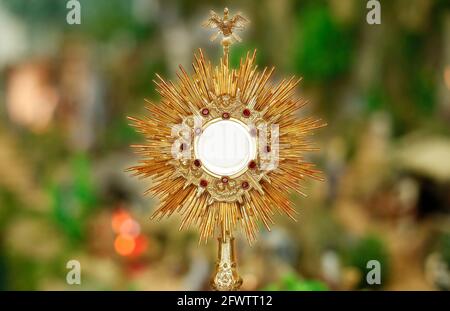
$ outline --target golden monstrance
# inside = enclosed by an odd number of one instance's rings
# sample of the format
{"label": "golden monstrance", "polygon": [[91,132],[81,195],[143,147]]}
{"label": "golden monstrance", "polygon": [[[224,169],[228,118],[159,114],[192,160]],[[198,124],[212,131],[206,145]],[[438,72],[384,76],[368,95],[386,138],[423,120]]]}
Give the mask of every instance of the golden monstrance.
{"label": "golden monstrance", "polygon": [[151,177],[152,187],[147,191],[159,199],[159,206],[151,217],[159,219],[177,213],[181,214],[181,229],[193,226],[199,229],[199,242],[205,242],[217,234],[219,243],[217,263],[210,285],[217,290],[238,290],[243,282],[237,271],[234,244],[234,235],[237,229],[241,230],[251,245],[256,240],[259,222],[269,230],[276,212],[286,213],[293,220],[296,213],[288,197],[293,191],[303,195],[301,182],[306,178],[320,179],[320,172],[304,159],[304,152],[315,150],[308,139],[313,130],[325,125],[322,121],[312,117],[299,119],[298,111],[306,102],[295,96],[295,89],[301,79],[291,77],[273,85],[270,80],[274,69],[257,70],[255,63],[255,52],[247,53],[237,69],[229,66],[229,47],[241,38],[234,31],[241,30],[248,24],[248,20],[239,13],[231,17],[227,8],[222,18],[212,10],[210,17],[203,26],[217,30],[210,40],[216,39],[220,35],[223,48],[223,57],[215,67],[206,58],[201,50],[194,56],[193,73],[189,73],[180,66],[177,83],[167,82],[157,74],[156,86],[161,98],[160,104],[147,103],[148,115],[142,118],[129,117],[134,127],[145,136],[145,143],[131,146],[143,159],[129,170],[142,177]]}

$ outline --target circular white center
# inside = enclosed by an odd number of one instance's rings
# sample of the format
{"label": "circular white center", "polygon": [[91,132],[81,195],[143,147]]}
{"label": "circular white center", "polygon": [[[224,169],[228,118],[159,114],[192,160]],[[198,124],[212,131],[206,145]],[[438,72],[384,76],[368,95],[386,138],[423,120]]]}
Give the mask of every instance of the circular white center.
{"label": "circular white center", "polygon": [[201,160],[202,164],[207,170],[216,175],[223,176],[231,176],[242,171],[255,156],[256,152],[256,144],[254,138],[252,138],[247,127],[239,122],[228,120],[222,120],[213,123],[206,127],[198,138],[195,145],[196,156]]}

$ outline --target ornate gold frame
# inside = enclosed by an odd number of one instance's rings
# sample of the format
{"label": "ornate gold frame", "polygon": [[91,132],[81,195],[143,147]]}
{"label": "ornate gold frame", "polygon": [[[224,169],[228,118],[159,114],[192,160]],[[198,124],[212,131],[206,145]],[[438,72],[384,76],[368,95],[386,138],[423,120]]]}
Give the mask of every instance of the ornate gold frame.
{"label": "ornate gold frame", "polygon": [[[229,118],[228,121],[236,122],[245,128],[249,133],[254,145],[255,154],[250,155],[248,163],[252,162],[257,160],[258,143],[257,136],[251,135],[251,127],[246,124],[240,120],[233,118]],[[202,169],[208,174],[216,178],[220,179],[223,177],[227,177],[230,179],[234,180],[238,177],[245,173],[249,169],[247,164],[247,166],[236,173],[232,174],[233,175],[226,176],[218,175],[202,165]],[[196,159],[201,159],[196,147],[198,145],[198,141],[201,135],[195,135],[191,148],[193,149],[193,153]],[[202,131],[204,131],[211,125],[224,120],[223,118],[217,118],[209,121],[202,126]]]}

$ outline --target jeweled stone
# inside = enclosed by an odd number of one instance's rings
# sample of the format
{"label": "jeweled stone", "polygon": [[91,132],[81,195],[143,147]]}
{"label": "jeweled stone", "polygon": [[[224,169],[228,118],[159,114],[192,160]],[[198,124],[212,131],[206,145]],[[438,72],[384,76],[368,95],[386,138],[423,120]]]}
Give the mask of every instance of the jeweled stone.
{"label": "jeweled stone", "polygon": [[229,119],[230,118],[230,114],[228,112],[224,112],[222,115],[222,118],[225,119]]}
{"label": "jeweled stone", "polygon": [[209,109],[208,108],[204,108],[201,110],[201,114],[204,116],[210,115],[209,114]]}
{"label": "jeweled stone", "polygon": [[242,181],[241,187],[245,190],[249,188],[249,183],[245,181],[243,183]]}
{"label": "jeweled stone", "polygon": [[257,166],[256,162],[252,160],[252,161],[249,162],[248,167],[251,169],[255,169]]}
{"label": "jeweled stone", "polygon": [[205,179],[201,179],[200,182],[200,186],[204,188],[207,187],[208,183]]}
{"label": "jeweled stone", "polygon": [[250,118],[251,112],[249,109],[244,109],[242,113],[243,113],[243,116],[248,118],[249,116]]}
{"label": "jeweled stone", "polygon": [[201,167],[201,161],[199,159],[195,159],[194,162],[193,162],[196,167]]}

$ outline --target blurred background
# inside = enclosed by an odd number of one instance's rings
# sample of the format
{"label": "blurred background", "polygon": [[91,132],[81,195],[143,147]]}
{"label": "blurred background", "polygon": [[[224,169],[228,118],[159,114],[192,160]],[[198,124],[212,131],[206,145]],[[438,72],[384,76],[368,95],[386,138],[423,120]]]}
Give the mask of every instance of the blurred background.
{"label": "blurred background", "polygon": [[[190,290],[207,289],[215,258],[216,242],[198,246],[196,231],[178,232],[178,216],[162,222],[150,221],[149,217],[157,202],[142,194],[152,181],[133,178],[123,171],[137,161],[128,145],[144,141],[128,124],[126,115],[141,116],[145,113],[144,98],[159,101],[152,82],[156,73],[175,81],[178,64],[190,69],[194,51],[200,47],[216,63],[221,54],[221,48],[208,40],[211,33],[199,26],[213,8],[220,14],[226,5],[233,14],[241,10],[251,21],[249,29],[241,34],[244,41],[231,47],[231,61],[235,66],[248,50],[258,49],[258,67],[276,66],[275,80],[293,74],[304,77],[298,93],[310,102],[303,114],[313,114],[326,120],[329,126],[316,132],[315,140],[322,150],[309,156],[324,172],[327,181],[307,183],[308,198],[291,196],[299,212],[298,223],[279,216],[272,232],[261,231],[258,243],[252,248],[238,235],[239,270],[246,290],[450,290],[450,2],[445,0],[407,0],[381,1],[381,25],[367,25],[365,0],[300,1],[280,0],[243,1],[81,0],[81,25],[67,25],[66,0],[0,0],[0,290]],[[81,263],[81,285],[68,285],[66,263],[73,258]],[[381,263],[381,285],[366,284],[367,262],[374,259]]]}

